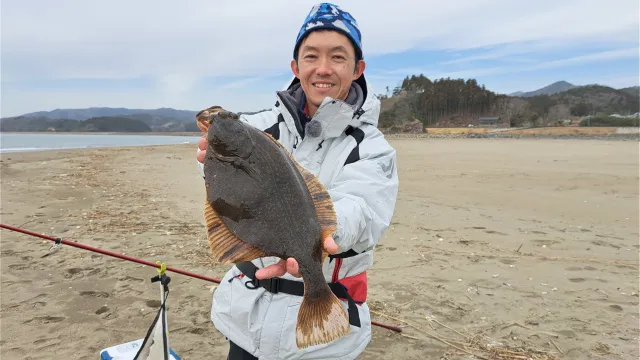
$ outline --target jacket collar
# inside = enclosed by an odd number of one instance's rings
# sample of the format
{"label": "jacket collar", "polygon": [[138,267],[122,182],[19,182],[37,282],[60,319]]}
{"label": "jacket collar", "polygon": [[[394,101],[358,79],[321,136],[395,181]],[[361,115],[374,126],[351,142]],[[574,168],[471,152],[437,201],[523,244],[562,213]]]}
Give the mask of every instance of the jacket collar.
{"label": "jacket collar", "polygon": [[283,90],[276,92],[278,100],[276,106],[284,118],[285,122],[290,129],[303,137],[308,134],[314,137],[319,136],[323,139],[340,136],[346,130],[348,126],[357,127],[365,123],[377,126],[380,107],[380,102],[371,92],[363,75],[352,84],[347,100],[336,100],[328,97],[322,102],[313,118],[306,122],[304,112],[306,100],[298,79],[294,77]]}

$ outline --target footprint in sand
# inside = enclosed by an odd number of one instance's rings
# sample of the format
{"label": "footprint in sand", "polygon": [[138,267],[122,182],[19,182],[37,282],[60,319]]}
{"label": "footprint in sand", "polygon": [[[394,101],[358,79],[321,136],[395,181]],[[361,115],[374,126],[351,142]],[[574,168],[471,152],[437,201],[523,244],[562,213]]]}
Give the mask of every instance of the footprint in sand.
{"label": "footprint in sand", "polygon": [[602,240],[594,240],[590,242],[595,245],[607,247],[606,246],[612,247],[616,249],[620,249],[620,246],[614,244],[610,242]]}
{"label": "footprint in sand", "polygon": [[127,275],[127,276],[122,277],[117,280],[120,281],[133,281],[144,282],[144,279],[132,277],[132,276]]}
{"label": "footprint in sand", "polygon": [[142,295],[144,292],[131,287],[129,284],[122,284],[124,285],[117,286],[117,293],[121,294],[120,293],[128,295],[131,294],[138,296]]}
{"label": "footprint in sand", "polygon": [[560,243],[561,242],[557,240],[547,239],[533,239],[535,240],[531,240],[531,242],[541,245],[551,246],[552,245]]}
{"label": "footprint in sand", "polygon": [[564,270],[571,271],[579,271],[583,269],[580,267],[572,266],[567,268]]}
{"label": "footprint in sand", "polygon": [[491,230],[485,230],[485,233],[490,234],[503,235],[507,235],[507,234],[502,232]]}
{"label": "footprint in sand", "polygon": [[31,319],[24,322],[22,323],[26,324],[35,323],[40,325],[45,324],[63,322],[66,318],[67,317],[46,316],[38,316],[40,317],[35,317]]}
{"label": "footprint in sand", "polygon": [[208,330],[204,328],[191,328],[187,330],[185,330],[189,333],[197,335],[201,335],[205,333]]}
{"label": "footprint in sand", "polygon": [[615,304],[611,305],[610,304],[608,308],[613,311],[618,312],[624,311],[622,310],[624,309],[620,306]]}
{"label": "footprint in sand", "polygon": [[78,294],[81,296],[87,296],[101,298],[107,298],[110,296],[109,293],[105,292],[93,291],[82,291]]}
{"label": "footprint in sand", "polygon": [[30,264],[15,264],[11,265],[8,265],[9,269],[16,270],[23,270],[28,269],[30,268]]}
{"label": "footprint in sand", "polygon": [[33,308],[35,308],[36,309],[45,307],[47,304],[46,302],[42,301],[37,301],[32,304]]}
{"label": "footprint in sand", "polygon": [[64,273],[64,277],[68,279],[73,277],[78,274],[81,274],[83,270],[82,268],[69,268],[68,270],[67,268],[65,275]]}
{"label": "footprint in sand", "polygon": [[158,308],[162,305],[161,304],[160,300],[148,300],[144,303],[149,307],[154,308]]}
{"label": "footprint in sand", "polygon": [[55,338],[46,338],[42,339],[38,339],[33,342],[33,345],[36,345],[38,350],[42,350],[55,346],[59,345],[60,343],[59,339]]}
{"label": "footprint in sand", "polygon": [[568,280],[574,283],[580,283],[586,281],[586,279],[582,278],[571,278]]}

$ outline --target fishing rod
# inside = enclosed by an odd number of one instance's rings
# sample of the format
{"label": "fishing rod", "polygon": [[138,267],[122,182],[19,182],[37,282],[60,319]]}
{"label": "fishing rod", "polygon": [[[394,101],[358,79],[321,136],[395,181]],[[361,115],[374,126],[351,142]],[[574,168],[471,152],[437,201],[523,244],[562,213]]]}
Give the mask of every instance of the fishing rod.
{"label": "fishing rod", "polygon": [[[160,269],[165,265],[152,262],[98,248],[63,239],[41,234],[14,226],[4,224],[0,224],[0,228],[4,228],[13,231],[56,242],[55,243],[54,247],[58,246],[62,244],[110,256]],[[187,276],[219,284],[220,284],[221,280],[197,274],[187,271],[166,266],[166,271],[169,271]],[[389,325],[373,321],[371,321],[372,325],[378,326],[396,332],[401,333],[402,329],[396,326]]]}

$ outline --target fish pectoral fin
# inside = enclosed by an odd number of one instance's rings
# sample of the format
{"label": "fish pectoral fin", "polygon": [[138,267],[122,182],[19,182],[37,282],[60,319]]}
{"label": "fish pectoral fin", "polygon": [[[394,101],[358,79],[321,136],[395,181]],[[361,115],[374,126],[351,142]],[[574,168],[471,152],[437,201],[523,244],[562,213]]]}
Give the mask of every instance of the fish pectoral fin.
{"label": "fish pectoral fin", "polygon": [[243,171],[250,177],[255,180],[258,180],[258,174],[254,167],[246,160],[238,156],[228,156],[216,154],[214,152],[214,156],[219,160],[223,162],[230,163],[234,167]]}
{"label": "fish pectoral fin", "polygon": [[250,261],[260,257],[265,257],[265,252],[239,239],[226,225],[210,203],[206,200],[205,205],[205,219],[207,230],[207,235],[210,247],[214,258],[221,263],[238,263],[246,261]]}

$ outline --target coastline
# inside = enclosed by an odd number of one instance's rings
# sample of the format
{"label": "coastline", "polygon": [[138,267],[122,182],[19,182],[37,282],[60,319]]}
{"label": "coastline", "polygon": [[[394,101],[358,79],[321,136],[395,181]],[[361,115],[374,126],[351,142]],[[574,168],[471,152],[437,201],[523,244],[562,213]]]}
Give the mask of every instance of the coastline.
{"label": "coastline", "polygon": [[27,132],[5,131],[0,131],[0,135],[3,134],[43,134],[56,135],[60,134],[75,135],[135,135],[176,136],[200,136],[203,134],[200,132]]}

